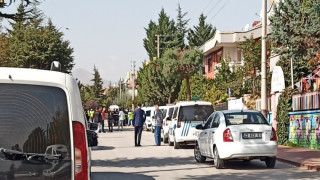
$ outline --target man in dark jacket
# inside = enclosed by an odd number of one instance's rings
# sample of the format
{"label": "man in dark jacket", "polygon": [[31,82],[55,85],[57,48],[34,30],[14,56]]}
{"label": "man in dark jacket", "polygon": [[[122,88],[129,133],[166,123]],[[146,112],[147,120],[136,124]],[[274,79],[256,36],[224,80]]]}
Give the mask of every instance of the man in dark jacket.
{"label": "man in dark jacket", "polygon": [[141,143],[141,138],[143,127],[143,125],[145,121],[145,114],[144,110],[141,109],[141,104],[139,103],[137,107],[137,109],[135,109],[133,117],[133,124],[135,127],[135,138],[134,136],[135,140],[135,146],[141,146],[140,141]]}

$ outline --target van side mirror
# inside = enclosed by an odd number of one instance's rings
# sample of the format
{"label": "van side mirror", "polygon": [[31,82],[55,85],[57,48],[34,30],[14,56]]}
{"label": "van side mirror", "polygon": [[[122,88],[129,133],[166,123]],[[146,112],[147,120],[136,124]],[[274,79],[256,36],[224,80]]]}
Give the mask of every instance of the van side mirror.
{"label": "van side mirror", "polygon": [[203,128],[202,124],[198,124],[198,126],[197,124],[195,128],[199,130],[203,130]]}
{"label": "van side mirror", "polygon": [[169,117],[166,118],[167,121],[171,121],[171,118]]}
{"label": "van side mirror", "polygon": [[96,132],[92,130],[86,130],[87,134],[87,138],[88,146],[90,147],[97,146],[98,144],[98,136]]}

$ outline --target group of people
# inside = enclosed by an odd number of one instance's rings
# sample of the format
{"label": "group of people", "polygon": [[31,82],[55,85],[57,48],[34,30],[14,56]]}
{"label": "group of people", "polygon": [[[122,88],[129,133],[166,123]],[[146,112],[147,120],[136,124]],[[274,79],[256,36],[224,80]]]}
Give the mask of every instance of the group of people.
{"label": "group of people", "polygon": [[[127,116],[122,108],[119,109],[119,111],[115,110],[111,110],[110,107],[107,111],[105,107],[96,107],[94,112],[92,109],[87,111],[86,112],[87,120],[91,122],[97,123],[101,127],[99,132],[106,132],[104,128],[105,123],[104,123],[106,119],[108,122],[108,126],[109,132],[113,132],[113,126],[117,124],[118,126],[118,131],[122,131],[123,130],[124,122]],[[133,114],[132,111],[129,110],[128,115],[128,127],[130,124],[132,125]]]}
{"label": "group of people", "polygon": [[[123,131],[124,121],[126,119],[126,115],[122,108],[121,107],[118,113],[118,111],[114,111],[109,108],[107,111],[105,107],[96,107],[95,111],[91,110],[87,111],[86,113],[88,120],[95,123],[100,124],[101,128],[101,132],[106,132],[104,128],[104,121],[108,119],[108,126],[109,132],[113,132],[113,126],[115,123],[115,121],[117,121],[118,127],[118,131]],[[145,120],[146,119],[144,110],[141,109],[141,104],[139,103],[136,108],[134,112],[133,112],[129,110],[127,114],[128,124],[129,127],[130,125],[134,126],[134,142],[136,147],[141,145],[141,139],[143,127]],[[155,109],[155,129],[154,133],[155,139],[155,145],[160,147],[161,143],[161,130],[163,117],[162,116],[162,112],[160,111],[158,106],[156,104]]]}

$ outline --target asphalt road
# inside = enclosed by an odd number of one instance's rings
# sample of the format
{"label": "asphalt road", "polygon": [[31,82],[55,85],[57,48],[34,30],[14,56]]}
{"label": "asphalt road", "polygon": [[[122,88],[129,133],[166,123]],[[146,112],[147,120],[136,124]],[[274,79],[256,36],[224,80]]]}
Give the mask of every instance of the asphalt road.
{"label": "asphalt road", "polygon": [[216,180],[236,179],[320,179],[320,173],[300,168],[278,161],[274,169],[270,169],[266,168],[265,163],[259,160],[254,160],[246,164],[241,161],[234,160],[226,163],[226,168],[217,170],[214,166],[212,160],[207,160],[207,162],[202,164],[196,163],[193,156],[193,147],[187,146],[177,150],[167,144],[161,144],[161,146],[154,146],[154,133],[143,131],[142,136],[142,147],[134,147],[134,133],[132,127],[125,127],[124,131],[115,131],[111,133],[99,133],[99,146],[92,148],[92,172],[91,176],[92,180],[109,179],[115,180],[120,179],[141,180],[148,179],[164,179],[168,180],[173,179],[218,179]]}

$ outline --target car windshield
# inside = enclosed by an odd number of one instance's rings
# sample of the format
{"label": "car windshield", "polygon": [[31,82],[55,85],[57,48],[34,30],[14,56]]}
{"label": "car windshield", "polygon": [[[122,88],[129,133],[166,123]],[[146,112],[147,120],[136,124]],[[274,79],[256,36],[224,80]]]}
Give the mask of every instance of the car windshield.
{"label": "car windshield", "polygon": [[213,111],[214,111],[212,106],[210,105],[193,105],[191,106],[181,106],[179,113],[179,118],[183,121],[203,121],[207,119]]}
{"label": "car windshield", "polygon": [[[64,179],[71,179],[71,169],[72,165],[70,155],[70,135],[68,111],[67,100],[65,92],[60,88],[55,87],[20,84],[0,84],[0,139],[1,145],[0,150],[0,172],[9,173],[14,169],[15,176],[19,177],[18,179],[32,175],[44,178],[48,176],[52,177],[53,175]],[[22,162],[24,165],[20,166]],[[0,180],[2,178],[0,173]]]}
{"label": "car windshield", "polygon": [[232,125],[249,124],[268,124],[267,120],[264,117],[260,112],[234,112],[230,113],[225,113],[225,117],[227,126]]}

